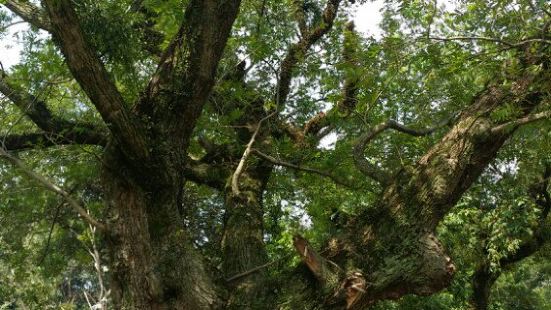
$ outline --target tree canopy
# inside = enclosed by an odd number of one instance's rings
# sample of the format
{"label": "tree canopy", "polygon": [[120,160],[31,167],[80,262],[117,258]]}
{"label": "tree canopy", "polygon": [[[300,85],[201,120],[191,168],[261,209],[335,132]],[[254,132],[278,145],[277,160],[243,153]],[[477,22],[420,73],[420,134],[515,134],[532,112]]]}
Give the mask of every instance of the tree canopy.
{"label": "tree canopy", "polygon": [[373,4],[365,0],[80,0],[0,0],[0,41],[20,22],[29,26],[18,34],[22,60],[12,67],[0,67],[0,309],[532,309],[551,309],[551,245],[551,180],[551,4],[540,0],[384,1],[380,37],[359,32],[354,25],[354,9]]}

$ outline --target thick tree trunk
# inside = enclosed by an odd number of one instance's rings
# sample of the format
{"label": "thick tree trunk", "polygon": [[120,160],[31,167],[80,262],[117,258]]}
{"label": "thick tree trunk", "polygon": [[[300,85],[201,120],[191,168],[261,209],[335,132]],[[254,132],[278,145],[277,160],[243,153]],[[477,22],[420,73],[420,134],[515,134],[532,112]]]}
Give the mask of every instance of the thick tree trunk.
{"label": "thick tree trunk", "polygon": [[230,296],[227,305],[229,309],[260,309],[267,306],[265,298],[267,291],[265,269],[252,270],[266,263],[268,259],[265,246],[263,224],[264,211],[262,205],[262,196],[271,171],[271,166],[260,165],[248,168],[240,177],[240,191],[239,196],[232,192],[231,186],[227,186],[225,194],[225,212],[224,231],[222,240],[223,266],[223,271],[229,282]]}
{"label": "thick tree trunk", "polygon": [[[215,287],[205,270],[201,259],[183,227],[183,222],[178,210],[183,183],[180,177],[162,173],[163,178],[149,175],[151,182],[135,179],[136,172],[129,169],[120,153],[113,147],[107,150],[105,159],[106,169],[103,182],[106,188],[106,197],[113,229],[107,238],[110,252],[110,267],[112,275],[112,289],[116,309],[211,309],[216,307],[219,301]],[[160,167],[163,172],[174,171],[173,167]],[[173,182],[158,182],[168,176]]]}

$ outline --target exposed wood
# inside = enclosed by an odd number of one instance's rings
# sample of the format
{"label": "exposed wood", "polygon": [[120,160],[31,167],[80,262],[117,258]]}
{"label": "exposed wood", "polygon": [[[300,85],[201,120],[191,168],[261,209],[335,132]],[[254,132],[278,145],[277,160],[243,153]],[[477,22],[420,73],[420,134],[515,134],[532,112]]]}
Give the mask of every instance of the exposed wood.
{"label": "exposed wood", "polygon": [[255,129],[236,168],[232,176],[231,181],[231,187],[232,191],[235,196],[240,196],[239,183],[239,178],[243,170],[245,164],[248,158],[252,151],[253,146],[256,141],[256,138],[261,129],[262,123],[271,117],[277,114],[277,111],[273,112],[260,120],[255,127]]}

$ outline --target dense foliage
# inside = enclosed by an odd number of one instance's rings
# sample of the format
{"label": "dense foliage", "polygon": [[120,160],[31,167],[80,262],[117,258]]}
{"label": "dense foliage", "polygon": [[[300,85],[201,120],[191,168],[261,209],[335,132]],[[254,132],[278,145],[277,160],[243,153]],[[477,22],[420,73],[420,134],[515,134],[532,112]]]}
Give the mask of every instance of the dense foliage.
{"label": "dense foliage", "polygon": [[[415,172],[419,160],[441,140],[488,88],[515,89],[519,78],[530,74],[550,80],[551,7],[547,1],[528,0],[454,1],[385,1],[380,38],[356,31],[351,20],[356,7],[373,5],[368,1],[279,0],[243,0],[216,70],[215,81],[184,149],[183,179],[177,198],[181,223],[217,287],[222,287],[224,303],[232,309],[286,309],[317,308],[329,299],[335,286],[316,284],[305,263],[306,251],[297,254],[297,235],[339,269],[366,269],[366,265],[347,266],[356,241],[366,237],[357,223],[385,217],[379,211],[386,185],[371,174],[370,166],[399,179]],[[23,18],[30,27],[17,35],[23,48],[20,63],[0,71],[0,147],[0,183],[0,309],[99,309],[115,307],[111,290],[114,242],[72,208],[71,202],[31,176],[29,170],[47,178],[102,223],[115,223],[104,174],[124,168],[110,166],[110,146],[125,144],[110,135],[120,127],[112,125],[66,59],[68,54],[61,31],[51,25],[43,11],[54,5],[15,0],[0,2],[0,40]],[[499,127],[535,114],[538,118],[518,125],[476,179],[459,193],[457,204],[437,221],[436,235],[456,267],[452,282],[425,295],[408,288],[402,292],[428,296],[390,294],[373,297],[375,309],[551,309],[551,225],[548,214],[551,203],[551,134],[549,84],[534,81],[524,92],[538,91],[538,105],[526,107],[532,96],[503,95],[504,104],[488,111],[489,119]],[[129,111],[138,113],[148,140],[156,141],[162,160],[175,160],[163,137],[165,127],[155,127],[155,117],[166,120],[142,104],[149,93],[162,56],[178,34],[182,20],[192,20],[193,0],[60,1],[71,3],[90,48],[104,66]],[[390,119],[408,126],[408,130],[382,131],[360,151],[369,168],[362,166],[354,151],[365,133]],[[231,242],[242,236],[260,255],[246,257],[246,263],[231,260],[242,246]],[[264,291],[252,293],[235,282],[251,276],[261,276]],[[346,258],[331,252],[334,238],[351,239],[353,245],[345,244]],[[376,267],[393,265],[377,256],[368,260]],[[375,242],[372,248],[383,257],[392,251]],[[164,180],[143,168],[142,179]],[[41,11],[29,18],[29,12],[16,9],[28,6]],[[406,133],[433,127],[426,135]],[[260,212],[257,228],[249,213]],[[338,12],[326,9],[336,1]],[[188,83],[177,92],[191,92]],[[240,296],[250,299],[241,308]],[[186,113],[180,123],[191,122]],[[185,51],[175,59],[188,57]]]}

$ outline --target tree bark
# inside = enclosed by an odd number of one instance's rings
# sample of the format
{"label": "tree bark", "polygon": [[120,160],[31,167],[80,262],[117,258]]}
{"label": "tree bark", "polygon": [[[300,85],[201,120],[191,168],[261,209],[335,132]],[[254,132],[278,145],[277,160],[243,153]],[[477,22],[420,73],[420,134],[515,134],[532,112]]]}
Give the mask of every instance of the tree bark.
{"label": "tree bark", "polygon": [[260,165],[260,167],[249,168],[240,176],[240,192],[237,196],[228,185],[225,193],[225,211],[224,230],[222,240],[222,246],[223,272],[229,283],[230,296],[227,305],[229,309],[257,309],[267,306],[265,298],[267,290],[265,269],[241,276],[240,275],[266,263],[268,259],[264,241],[264,211],[262,205],[263,193],[271,171],[271,167]]}
{"label": "tree bark", "polygon": [[[326,288],[335,293],[329,302],[338,308],[363,309],[379,300],[397,298],[407,294],[430,295],[448,286],[455,269],[443,247],[434,235],[438,224],[493,159],[508,137],[514,132],[514,128],[504,131],[491,130],[497,125],[492,118],[492,111],[508,103],[517,104],[524,117],[541,102],[542,94],[531,89],[548,89],[544,76],[527,73],[507,87],[497,83],[475,97],[472,104],[462,112],[448,133],[411,167],[405,167],[395,174],[386,185],[377,204],[372,208],[367,208],[361,213],[348,221],[345,233],[330,241],[323,258],[313,255],[301,254],[302,259]],[[341,268],[340,272],[328,266],[336,262]],[[335,277],[336,273],[341,281],[323,281]],[[294,242],[300,253],[303,248],[300,242]]]}
{"label": "tree bark", "polygon": [[[158,186],[144,187],[143,182],[132,179],[136,172],[130,172],[120,152],[112,148],[106,151],[104,181],[107,202],[112,229],[111,233],[107,236],[111,259],[112,283],[115,304],[117,309],[214,309],[219,301],[215,286],[206,271],[202,261],[185,230],[179,210],[180,198],[183,186],[183,179],[173,174],[173,183],[163,183]],[[114,166],[118,171],[111,170]],[[157,180],[166,179],[166,176]]]}

